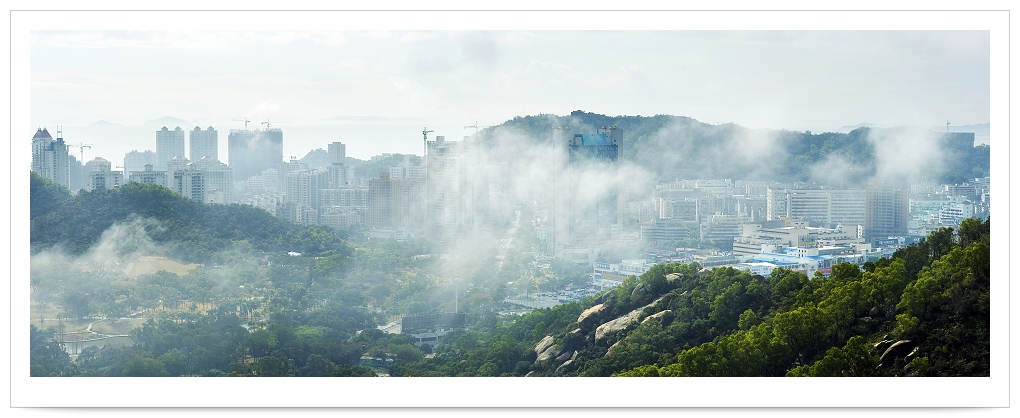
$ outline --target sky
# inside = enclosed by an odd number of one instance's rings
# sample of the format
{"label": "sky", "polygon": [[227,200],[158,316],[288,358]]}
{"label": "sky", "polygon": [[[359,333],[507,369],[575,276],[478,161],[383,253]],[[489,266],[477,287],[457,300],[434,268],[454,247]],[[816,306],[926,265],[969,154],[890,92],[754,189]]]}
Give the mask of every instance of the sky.
{"label": "sky", "polygon": [[[576,109],[608,115],[685,115],[706,123],[734,123],[753,128],[829,131],[856,124],[936,126],[987,123],[990,118],[990,37],[988,31],[900,31],[469,30],[361,31],[134,30],[32,30],[30,37],[30,136],[41,126],[53,131],[59,124],[68,143],[93,145],[83,153],[86,160],[99,155],[119,165],[128,150],[155,150],[155,131],[163,124],[147,122],[168,116],[185,120],[184,130],[212,126],[220,132],[220,160],[225,160],[228,129],[265,126],[264,122],[284,130],[284,156],[299,156],[334,141],[345,142],[349,156],[365,159],[384,152],[421,154],[423,128],[454,141],[474,132],[473,126],[496,125],[517,116],[543,114],[565,115]],[[99,120],[129,127],[111,130],[94,124]]]}

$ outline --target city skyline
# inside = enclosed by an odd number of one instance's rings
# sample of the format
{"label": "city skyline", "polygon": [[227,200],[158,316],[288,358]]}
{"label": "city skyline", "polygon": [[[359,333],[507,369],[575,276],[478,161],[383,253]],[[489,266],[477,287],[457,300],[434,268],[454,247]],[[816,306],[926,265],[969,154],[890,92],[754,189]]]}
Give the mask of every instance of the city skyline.
{"label": "city skyline", "polygon": [[[423,126],[454,141],[474,132],[473,126],[497,125],[518,116],[545,114],[565,115],[576,109],[613,116],[669,114],[690,117],[709,124],[734,123],[751,128],[828,131],[862,123],[890,126],[910,125],[935,128],[949,121],[955,126],[990,122],[990,36],[988,31],[596,31],[576,30],[554,31],[167,31],[31,31],[31,128],[63,126],[67,143],[93,143],[92,153],[117,162],[128,151],[154,149],[154,129],[166,115],[188,122],[182,129],[214,127],[224,136],[230,129],[276,127],[285,131],[284,156],[299,156],[336,140],[350,145],[349,156],[364,159],[386,152],[420,155]],[[100,126],[112,124],[131,128],[109,130]],[[222,140],[219,155],[226,155]]]}
{"label": "city skyline", "polygon": [[[935,129],[995,122],[992,143],[1007,146],[1006,85],[1008,13],[896,12],[788,13],[521,13],[511,18],[495,13],[379,13],[370,18],[331,13],[96,12],[12,12],[12,162],[16,197],[29,193],[16,179],[22,163],[28,169],[29,135],[44,127],[56,138],[59,125],[68,144],[91,144],[83,160],[102,157],[119,166],[127,151],[155,151],[155,130],[179,126],[151,123],[165,116],[184,119],[183,130],[212,127],[219,132],[219,158],[226,162],[228,133],[250,119],[249,129],[263,129],[267,121],[284,131],[283,159],[342,141],[349,156],[365,160],[384,152],[422,155],[422,127],[455,142],[475,131],[469,125],[497,125],[518,116],[546,113],[564,116],[575,110],[611,115],[675,114],[712,124],[735,123],[746,127],[821,132],[864,123],[886,126],[911,125]],[[95,397],[74,390],[75,381],[48,382],[45,388],[16,379],[18,404],[96,403]],[[763,398],[755,379],[722,379],[726,389],[758,394],[733,405],[779,405],[790,397]],[[468,390],[473,383],[460,381],[412,392],[409,402],[437,399],[439,390]],[[105,137],[82,129],[101,121],[132,127],[130,137]],[[870,402],[911,402],[896,386],[879,381]],[[369,401],[390,397],[393,383],[368,382],[353,392]],[[852,382],[811,386],[797,398],[810,405],[825,394],[849,388]],[[1002,379],[972,385],[966,401],[988,403]],[[158,404],[164,395],[116,383],[113,388],[130,392],[135,402]],[[683,386],[688,399],[716,399],[719,384]],[[537,390],[529,379],[530,393],[559,398],[591,389],[587,385],[553,391]],[[276,405],[327,402],[300,396],[263,402]],[[991,153],[997,178],[1004,178],[1006,152]],[[27,317],[27,301],[13,298],[14,321]],[[498,390],[469,400],[479,405],[496,401],[507,392]],[[203,393],[224,393],[204,380],[189,387]],[[926,387],[930,399],[965,399]],[[13,240],[29,237],[29,227],[14,223]],[[995,296],[993,315],[998,318],[1003,311],[1002,294]],[[15,220],[28,211],[28,204],[15,204]],[[764,392],[769,395],[791,387],[786,382]],[[996,182],[997,196],[1007,195],[1006,183]],[[13,260],[27,259],[28,250],[17,249]],[[303,30],[348,27],[352,32]],[[306,381],[292,386],[316,394]],[[28,284],[15,284],[15,292],[27,292]],[[523,389],[513,381],[498,388]],[[908,146],[896,158],[912,157]],[[301,31],[250,31],[259,28]],[[637,385],[658,394],[647,382]],[[995,237],[999,250],[1006,236]],[[392,33],[377,29],[409,29]],[[65,394],[56,401],[49,393]]]}

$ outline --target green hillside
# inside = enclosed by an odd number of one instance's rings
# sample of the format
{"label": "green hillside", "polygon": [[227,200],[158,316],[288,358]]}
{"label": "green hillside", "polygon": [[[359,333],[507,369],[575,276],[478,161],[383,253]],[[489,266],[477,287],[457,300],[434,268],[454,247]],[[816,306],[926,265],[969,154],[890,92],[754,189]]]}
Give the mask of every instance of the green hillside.
{"label": "green hillside", "polygon": [[928,239],[898,251],[893,258],[867,264],[863,272],[851,264],[836,264],[830,277],[808,276],[779,268],[767,278],[728,268],[701,270],[697,264],[660,265],[593,300],[562,305],[533,312],[514,321],[457,333],[435,348],[436,358],[393,367],[393,375],[424,376],[871,376],[989,376],[989,245],[990,223],[968,219],[956,234],[950,228],[933,232]]}

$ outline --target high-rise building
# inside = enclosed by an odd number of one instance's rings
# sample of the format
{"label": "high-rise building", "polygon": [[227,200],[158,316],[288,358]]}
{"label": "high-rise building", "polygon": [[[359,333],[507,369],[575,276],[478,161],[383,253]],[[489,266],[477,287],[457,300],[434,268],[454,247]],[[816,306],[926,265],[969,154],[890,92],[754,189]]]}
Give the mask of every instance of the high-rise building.
{"label": "high-rise building", "polygon": [[157,165],[156,161],[157,161],[155,152],[150,150],[142,151],[133,150],[133,151],[126,153],[124,159],[124,167],[130,177],[130,173],[145,171],[147,165],[152,165],[154,170]]}
{"label": "high-rise building", "polygon": [[910,219],[909,208],[909,187],[892,184],[875,183],[868,184],[866,188],[866,212],[864,230],[866,241],[870,242],[876,239],[882,239],[892,236],[906,236]]}
{"label": "high-rise building", "polygon": [[196,126],[190,133],[190,149],[189,153],[191,161],[198,161],[205,157],[211,158],[213,160],[218,160],[218,132],[211,126],[204,130]]}
{"label": "high-rise building", "polygon": [[185,158],[185,132],[178,126],[172,131],[165,127],[156,132],[156,161],[155,168],[158,170],[167,170],[167,162],[176,157]]}
{"label": "high-rise building", "polygon": [[453,237],[467,226],[473,225],[472,194],[468,177],[468,166],[470,162],[470,151],[468,142],[446,141],[444,136],[436,136],[435,141],[426,141],[425,218],[425,231],[428,236],[441,239]]}
{"label": "high-rise building", "polygon": [[68,156],[69,164],[68,162],[69,170],[70,189],[73,193],[79,190],[87,188],[88,177],[85,172],[82,164],[73,154],[69,154]]}
{"label": "high-rise building", "polygon": [[595,173],[609,173],[614,179],[607,183],[615,182],[615,176],[618,166],[618,143],[624,132],[614,126],[601,129],[596,134],[576,134],[568,141],[567,156],[568,169],[564,175],[566,186],[557,190],[566,194],[565,206],[556,209],[566,211],[566,233],[569,241],[579,241],[610,238],[619,231],[622,224],[622,213],[619,190],[612,183],[591,184],[594,182],[605,182],[606,178]]}
{"label": "high-rise building", "polygon": [[401,181],[390,177],[389,173],[381,171],[379,178],[369,180],[368,199],[368,227],[373,228],[397,228],[403,226],[402,210],[403,202],[401,191]]}
{"label": "high-rise building", "polygon": [[283,134],[281,129],[269,128],[263,131],[257,130],[231,130],[228,136],[228,164],[234,171],[235,179],[243,180],[270,168],[274,168],[283,161]]}
{"label": "high-rise building", "polygon": [[330,188],[337,189],[348,186],[347,168],[344,163],[346,155],[345,148],[345,144],[338,142],[328,143],[328,157],[329,161],[328,172]]}
{"label": "high-rise building", "polygon": [[235,203],[235,197],[233,179],[233,170],[225,164],[211,157],[204,157],[192,163],[199,170],[204,172],[205,180],[205,194],[203,202],[207,203],[224,204]]}
{"label": "high-rise building", "polygon": [[146,184],[154,184],[166,187],[168,186],[167,177],[167,173],[164,171],[153,171],[153,164],[146,164],[143,171],[132,171],[129,177],[129,182],[134,182]]}
{"label": "high-rise building", "polygon": [[284,199],[284,203],[290,203],[302,208],[307,208],[318,210],[321,202],[321,189],[327,189],[327,171],[322,169],[313,169],[303,168],[286,173],[283,185],[285,194]]}
{"label": "high-rise building", "polygon": [[104,171],[112,171],[112,164],[107,160],[101,157],[97,157],[92,160],[84,164],[86,174],[89,173]]}
{"label": "high-rise building", "polygon": [[118,188],[123,182],[123,173],[118,171],[111,171],[109,165],[99,165],[98,170],[92,171],[88,171],[89,175],[89,191]]}
{"label": "high-rise building", "polygon": [[202,202],[206,202],[205,172],[199,169],[193,164],[188,164],[181,168],[179,167],[172,171],[171,189],[181,195],[190,199]]}
{"label": "high-rise building", "polygon": [[43,177],[48,178],[60,185],[66,187],[70,187],[69,161],[67,147],[59,130],[58,137],[54,140],[45,128],[40,128],[33,137],[32,171]]}
{"label": "high-rise building", "polygon": [[781,218],[790,220],[807,221],[828,227],[834,227],[838,224],[847,225],[864,225],[866,212],[865,189],[776,189],[768,188],[766,197],[767,211],[766,220],[776,220]]}

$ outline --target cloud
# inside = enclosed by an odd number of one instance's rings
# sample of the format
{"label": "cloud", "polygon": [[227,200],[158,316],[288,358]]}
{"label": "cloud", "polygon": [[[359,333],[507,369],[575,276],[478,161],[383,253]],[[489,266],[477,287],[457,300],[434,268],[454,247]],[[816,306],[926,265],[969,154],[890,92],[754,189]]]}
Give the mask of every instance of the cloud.
{"label": "cloud", "polygon": [[366,65],[364,61],[356,58],[348,59],[337,63],[330,67],[335,70],[337,70],[354,73],[364,73],[366,69]]}
{"label": "cloud", "polygon": [[873,143],[875,151],[876,172],[875,178],[888,182],[911,182],[920,180],[926,168],[941,168],[945,162],[945,156],[941,148],[940,142],[941,134],[930,130],[915,128],[896,128],[892,129],[874,129],[869,132],[868,139]]}

